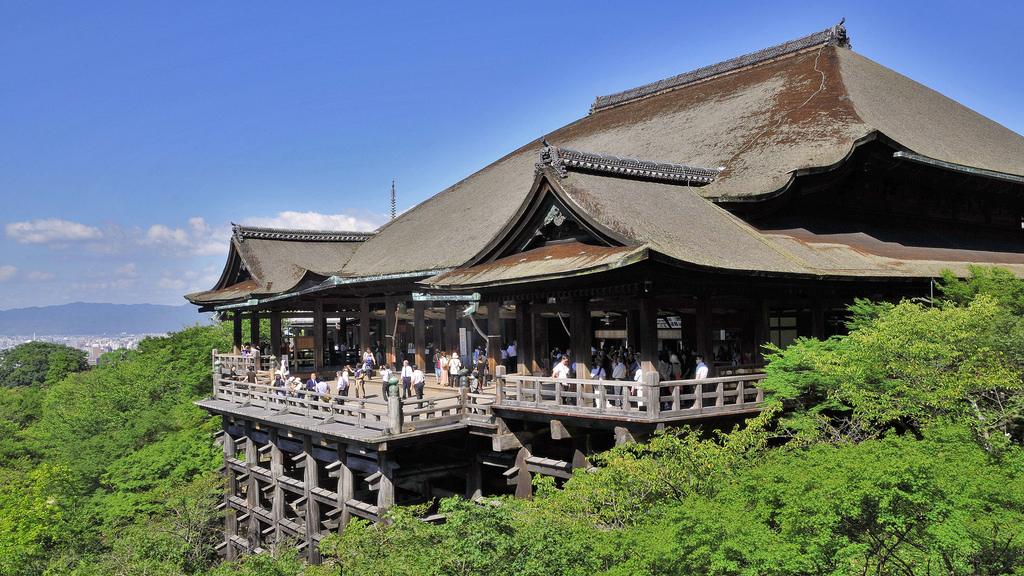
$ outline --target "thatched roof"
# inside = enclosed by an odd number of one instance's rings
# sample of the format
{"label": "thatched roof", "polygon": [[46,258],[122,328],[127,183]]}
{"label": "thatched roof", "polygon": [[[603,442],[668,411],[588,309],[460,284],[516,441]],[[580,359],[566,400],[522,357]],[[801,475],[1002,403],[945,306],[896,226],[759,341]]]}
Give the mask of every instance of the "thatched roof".
{"label": "thatched roof", "polygon": [[[942,162],[1015,175],[1024,175],[1024,137],[919,84],[850,50],[841,26],[793,42],[599,100],[588,115],[546,135],[546,142],[531,142],[393,219],[366,241],[344,246],[308,241],[309,247],[262,245],[254,239],[232,246],[255,267],[254,277],[266,291],[296,283],[305,272],[351,278],[447,270],[478,261],[480,253],[509,228],[534,190],[536,171],[546,170],[552,183],[581,213],[627,239],[631,248],[644,248],[694,266],[795,275],[931,276],[944,266],[959,269],[978,259],[1017,266],[1015,258],[968,251],[899,253],[842,237],[810,238],[782,231],[763,233],[715,205],[764,201],[784,193],[797,176],[842,165],[859,144],[879,138],[898,149]],[[520,272],[502,268],[502,281],[533,274],[524,266]],[[462,275],[477,282],[495,270],[477,269]],[[596,270],[619,261],[611,253],[590,268]],[[550,162],[553,150],[566,153],[565,162]],[[546,152],[550,167],[534,167]]]}

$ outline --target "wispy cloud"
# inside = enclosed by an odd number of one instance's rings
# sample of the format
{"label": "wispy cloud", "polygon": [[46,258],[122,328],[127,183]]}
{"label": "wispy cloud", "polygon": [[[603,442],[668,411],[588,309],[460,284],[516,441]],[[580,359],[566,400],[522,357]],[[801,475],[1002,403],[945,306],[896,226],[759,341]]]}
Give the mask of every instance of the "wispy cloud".
{"label": "wispy cloud", "polygon": [[36,282],[45,282],[53,280],[57,277],[55,273],[36,270],[27,272],[25,276],[29,281]]}
{"label": "wispy cloud", "polygon": [[278,213],[275,217],[263,217],[247,218],[243,220],[243,224],[265,227],[317,230],[362,231],[373,231],[386,221],[386,215],[363,211],[357,216],[351,216],[343,214],[330,215],[313,212],[302,212],[287,211]]}
{"label": "wispy cloud", "polygon": [[18,268],[12,265],[2,265],[0,268],[0,283],[9,281],[16,277],[18,273]]}
{"label": "wispy cloud", "polygon": [[46,244],[58,248],[68,247],[71,242],[94,240],[101,238],[103,234],[99,228],[89,226],[79,223],[53,218],[30,221],[9,223],[5,225],[6,237],[23,244]]}

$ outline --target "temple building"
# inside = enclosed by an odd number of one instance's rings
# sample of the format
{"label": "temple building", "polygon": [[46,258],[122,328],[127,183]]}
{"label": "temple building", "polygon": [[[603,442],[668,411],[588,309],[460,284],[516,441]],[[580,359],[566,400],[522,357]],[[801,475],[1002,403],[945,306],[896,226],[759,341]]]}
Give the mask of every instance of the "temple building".
{"label": "temple building", "polygon": [[[766,341],[784,346],[799,336],[827,337],[842,332],[845,306],[855,298],[930,298],[933,281],[945,268],[964,276],[971,265],[997,265],[1024,276],[1024,137],[853,51],[840,24],[815,34],[623,92],[596,98],[587,115],[520,148],[397,217],[373,233],[266,229],[236,225],[224,271],[212,290],[188,295],[188,301],[235,321],[235,350],[214,353],[220,367],[215,395],[199,404],[224,417],[230,515],[227,554],[261,549],[270,539],[297,535],[315,560],[315,541],[354,515],[378,519],[388,505],[457,494],[470,498],[506,490],[528,497],[531,473],[566,477],[592,453],[674,423],[711,421],[756,412],[761,397],[756,385]],[[492,393],[401,405],[397,422],[385,399],[356,404],[277,396],[268,388],[240,386],[223,377],[227,363],[253,361],[237,355],[244,339],[263,349],[255,368],[270,369],[287,353],[293,373],[334,371],[351,362],[348,351],[378,346],[391,364],[406,359],[432,372],[432,351],[486,347],[492,374],[504,375]],[[638,351],[645,380],[634,392],[578,376],[569,387],[550,380],[551,349],[571,350],[574,358],[589,364],[591,348],[623,346]],[[712,379],[667,386],[658,375],[658,352],[666,348],[691,350],[706,357]],[[269,319],[270,342],[260,342],[258,322],[243,336],[243,319]],[[516,342],[516,364],[501,368],[501,348]]]}

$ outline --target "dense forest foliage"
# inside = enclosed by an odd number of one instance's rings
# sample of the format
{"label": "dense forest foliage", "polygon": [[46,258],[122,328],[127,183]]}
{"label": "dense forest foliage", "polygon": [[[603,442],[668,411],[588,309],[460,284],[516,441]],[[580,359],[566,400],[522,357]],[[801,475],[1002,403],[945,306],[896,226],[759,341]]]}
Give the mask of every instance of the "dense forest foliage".
{"label": "dense forest foliage", "polygon": [[978,268],[967,281],[944,276],[941,300],[932,304],[857,302],[850,308],[849,335],[824,340],[802,339],[785,350],[773,350],[768,370],[769,409],[729,432],[683,427],[594,457],[595,470],[578,473],[561,487],[539,479],[533,500],[497,498],[471,503],[455,499],[441,503],[448,522],[436,526],[416,520],[416,509],[393,508],[388,524],[372,525],[358,520],[320,545],[326,560],[322,566],[305,566],[289,548],[228,563],[216,562],[220,454],[211,442],[218,425],[190,403],[210,390],[209,349],[227,347],[228,335],[219,327],[191,328],[165,338],[145,340],[138,351],[109,355],[109,364],[90,371],[52,351],[26,375],[0,383],[0,544],[0,574],[270,574],[613,574],[857,574],[1024,574],[1024,283],[1002,270]]}

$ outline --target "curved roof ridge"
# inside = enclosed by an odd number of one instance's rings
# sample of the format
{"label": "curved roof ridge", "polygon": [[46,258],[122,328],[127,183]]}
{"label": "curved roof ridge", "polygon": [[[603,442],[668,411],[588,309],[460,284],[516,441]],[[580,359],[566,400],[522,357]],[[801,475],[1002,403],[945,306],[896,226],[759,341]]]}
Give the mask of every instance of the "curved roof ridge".
{"label": "curved roof ridge", "polygon": [[288,229],[250,226],[244,226],[232,223],[232,230],[235,238],[241,243],[246,239],[261,239],[295,241],[342,242],[364,242],[373,236],[374,232],[320,230]]}
{"label": "curved roof ridge", "polygon": [[844,25],[845,17],[840,23],[830,28],[793,40],[721,62],[637,87],[604,96],[598,96],[590,108],[590,115],[599,110],[699,81],[703,80],[820,45],[851,47]]}
{"label": "curved roof ridge", "polygon": [[712,182],[723,168],[709,168],[670,163],[666,163],[600,154],[553,146],[548,145],[540,151],[540,161],[535,166],[535,172],[539,173],[544,165],[548,165],[555,169],[562,178],[567,177],[567,169],[571,168],[660,181],[675,182],[683,181],[689,184],[707,184]]}

